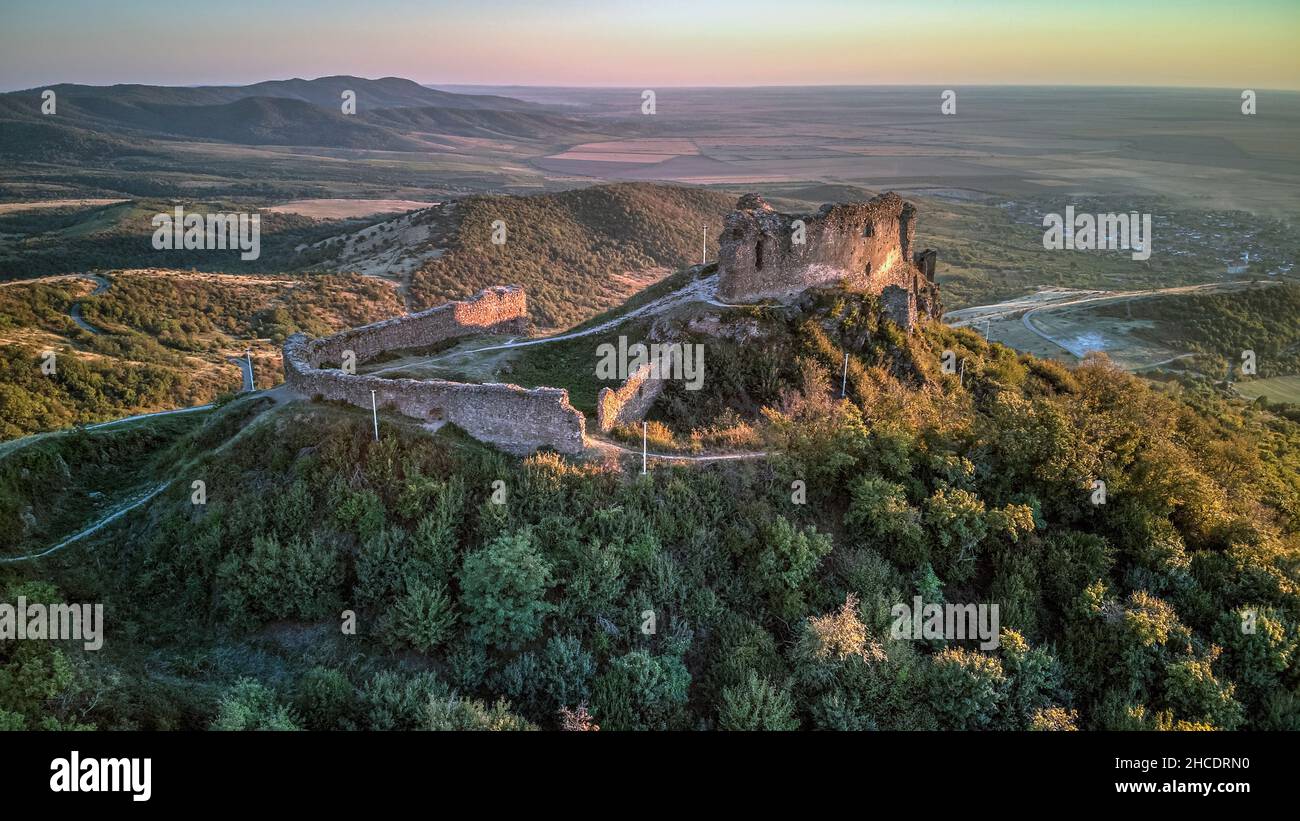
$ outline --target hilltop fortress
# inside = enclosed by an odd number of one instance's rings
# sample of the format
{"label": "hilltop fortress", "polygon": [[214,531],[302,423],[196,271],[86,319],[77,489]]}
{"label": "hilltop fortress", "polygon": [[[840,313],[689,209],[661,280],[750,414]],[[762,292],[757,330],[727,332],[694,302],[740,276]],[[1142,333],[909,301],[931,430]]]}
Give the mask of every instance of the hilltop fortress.
{"label": "hilltop fortress", "polygon": [[902,327],[912,329],[919,314],[938,319],[942,312],[934,271],[936,254],[932,249],[913,253],[916,208],[891,191],[863,203],[825,204],[816,214],[792,215],[777,212],[756,193],[740,197],[736,209],[727,216],[720,239],[718,299],[733,303],[751,303],[766,300],[784,302],[808,288],[836,285],[879,295],[886,314]]}
{"label": "hilltop fortress", "polygon": [[585,420],[581,412],[571,406],[566,389],[543,387],[527,389],[511,384],[470,384],[439,380],[393,379],[344,371],[346,361],[358,366],[386,352],[429,347],[446,340],[486,333],[523,333],[526,329],[526,298],[519,286],[497,286],[467,299],[312,340],[303,334],[294,334],[283,346],[283,363],[287,385],[302,396],[340,401],[370,409],[373,395],[375,404],[420,421],[454,423],[476,439],[494,444],[510,453],[524,454],[546,446],[563,453],[578,453],[584,448]]}
{"label": "hilltop fortress", "polygon": [[[315,339],[295,333],[283,347],[283,364],[287,385],[301,396],[346,402],[367,409],[373,404],[428,423],[452,422],[473,437],[519,455],[547,447],[566,454],[580,453],[587,445],[585,416],[571,405],[566,389],[495,383],[475,384],[433,379],[385,378],[376,374],[357,374],[356,367],[387,353],[429,348],[442,342],[487,333],[525,334],[528,326],[525,292],[519,286],[496,286],[463,300]],[[836,285],[878,295],[885,315],[909,331],[920,316],[940,317],[939,291],[934,279],[935,251],[912,252],[915,207],[889,192],[864,203],[826,205],[816,214],[797,217],[777,212],[755,194],[745,195],[727,218],[721,239],[717,296],[723,303],[751,303],[769,300],[787,304],[808,288]],[[648,362],[634,370],[618,388],[602,387],[597,402],[596,422],[601,433],[643,419],[665,388],[664,378]],[[703,292],[696,299],[712,302]]]}

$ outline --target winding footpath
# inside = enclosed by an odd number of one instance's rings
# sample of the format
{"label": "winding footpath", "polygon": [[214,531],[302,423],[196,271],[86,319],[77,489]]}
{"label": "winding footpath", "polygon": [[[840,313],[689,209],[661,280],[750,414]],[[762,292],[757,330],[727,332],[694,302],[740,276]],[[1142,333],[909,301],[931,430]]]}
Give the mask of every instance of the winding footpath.
{"label": "winding footpath", "polygon": [[149,501],[155,497],[169,486],[173,482],[169,481],[160,484],[135,500],[129,500],[118,507],[113,511],[90,526],[75,534],[66,538],[57,544],[39,553],[14,557],[0,558],[0,565],[14,564],[42,558],[60,551],[70,545],[96,532]]}
{"label": "winding footpath", "polygon": [[[716,454],[706,454],[697,456],[648,452],[644,454],[647,459],[667,461],[704,462],[727,461],[738,461],[765,458],[771,454],[767,451],[743,451],[734,453]],[[588,446],[598,450],[612,450],[638,457],[644,456],[642,450],[629,448],[606,438],[588,434],[585,441]]]}
{"label": "winding footpath", "polygon": [[[163,482],[142,494],[119,505],[91,525],[41,552],[12,557],[0,557],[0,565],[14,564],[43,558],[58,552],[113,523],[128,513],[144,505],[175,483],[178,479],[172,479]],[[272,406],[261,413],[221,445],[209,452],[208,457],[221,453],[261,424],[278,410],[285,400],[283,392],[277,389],[265,393],[275,402]],[[212,406],[203,406],[203,408],[190,408],[144,415],[149,416],[190,412]],[[117,420],[109,423],[101,423],[101,426],[116,424],[127,420]]]}

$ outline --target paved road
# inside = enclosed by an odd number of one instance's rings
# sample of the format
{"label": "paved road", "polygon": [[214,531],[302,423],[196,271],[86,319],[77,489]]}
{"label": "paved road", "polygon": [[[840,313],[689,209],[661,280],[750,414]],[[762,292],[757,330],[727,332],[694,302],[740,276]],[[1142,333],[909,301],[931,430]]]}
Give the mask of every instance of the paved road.
{"label": "paved road", "polygon": [[227,357],[227,360],[238,365],[240,367],[243,378],[241,389],[242,393],[250,392],[254,390],[253,372],[251,364],[246,357]]}
{"label": "paved road", "polygon": [[[1264,281],[1257,282],[1251,281],[1242,281],[1181,286],[1159,289],[1105,293],[1098,295],[1091,295],[1065,301],[1043,304],[1026,311],[1021,317],[1022,323],[1026,329],[1052,344],[1073,355],[1079,356],[1061,341],[1045,333],[1032,322],[1032,316],[1036,313],[1085,304],[1093,304],[1124,300],[1142,299],[1166,295],[1194,293],[1203,291],[1236,290],[1256,284],[1265,285],[1277,285],[1276,281]],[[1182,358],[1183,354],[1173,359]]]}
{"label": "paved road", "polygon": [[[98,328],[85,320],[82,314],[80,299],[71,305],[69,315],[78,326],[87,331],[96,335],[104,333],[103,329]],[[82,276],[95,282],[97,286],[89,296],[101,295],[107,291],[111,283],[98,275],[86,274]]]}

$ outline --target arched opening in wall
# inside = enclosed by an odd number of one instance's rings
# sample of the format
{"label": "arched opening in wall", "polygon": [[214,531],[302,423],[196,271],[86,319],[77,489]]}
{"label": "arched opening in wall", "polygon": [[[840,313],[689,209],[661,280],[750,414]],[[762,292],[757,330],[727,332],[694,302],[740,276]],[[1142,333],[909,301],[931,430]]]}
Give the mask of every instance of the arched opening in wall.
{"label": "arched opening in wall", "polygon": [[755,269],[761,271],[764,266],[764,262],[762,241],[760,239],[755,246]]}
{"label": "arched opening in wall", "polygon": [[427,416],[430,421],[443,421],[445,418],[444,410],[439,407],[433,407],[428,411]]}
{"label": "arched opening in wall", "polygon": [[866,238],[874,236],[874,222],[868,221],[864,224],[862,237]]}
{"label": "arched opening in wall", "polygon": [[864,272],[867,277],[870,277],[872,270],[872,263],[868,260],[865,265],[865,270]]}

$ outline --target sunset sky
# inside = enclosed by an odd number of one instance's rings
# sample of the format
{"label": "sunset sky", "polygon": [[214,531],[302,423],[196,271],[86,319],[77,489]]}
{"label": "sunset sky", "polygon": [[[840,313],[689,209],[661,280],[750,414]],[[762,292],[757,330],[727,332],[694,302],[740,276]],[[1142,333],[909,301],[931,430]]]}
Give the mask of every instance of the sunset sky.
{"label": "sunset sky", "polygon": [[1300,1],[1092,0],[1067,5],[1060,2],[944,2],[940,0],[860,0],[575,2],[571,0],[464,0],[460,2],[365,0],[177,2],[6,0],[0,6],[0,90],[59,83],[239,84],[262,80],[342,74],[407,77],[428,84],[505,84],[606,86],[880,84],[1015,84],[1154,85],[1300,89]]}

